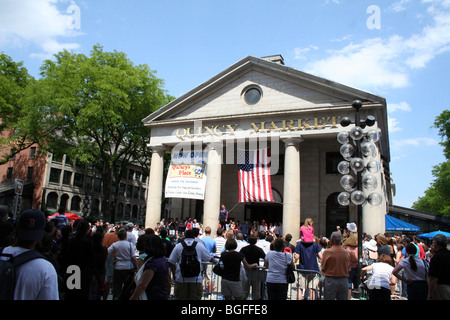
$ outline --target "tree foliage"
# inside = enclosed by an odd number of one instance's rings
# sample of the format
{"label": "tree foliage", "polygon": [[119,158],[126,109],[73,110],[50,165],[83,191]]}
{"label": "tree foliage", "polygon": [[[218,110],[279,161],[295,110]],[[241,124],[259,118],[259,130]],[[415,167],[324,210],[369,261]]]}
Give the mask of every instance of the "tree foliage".
{"label": "tree foliage", "polygon": [[[21,62],[14,62],[10,57],[2,53],[0,55],[0,131],[2,134],[0,138],[0,143],[2,154],[0,159],[0,163],[5,163],[15,153],[30,146],[32,143],[28,135],[17,135],[15,129],[19,121],[24,114],[23,101],[30,84],[34,83],[35,79],[31,76]],[[11,148],[13,152],[10,152]]]}
{"label": "tree foliage", "polygon": [[450,216],[450,141],[449,143],[450,135],[450,110],[444,110],[440,115],[435,118],[434,127],[438,129],[442,140],[440,144],[444,147],[444,156],[446,157],[446,161],[433,167],[432,174],[434,179],[429,188],[425,191],[425,195],[412,204],[414,209],[441,215]]}
{"label": "tree foliage", "polygon": [[111,181],[119,183],[127,166],[132,163],[148,164],[148,152],[146,157],[146,146],[150,136],[149,129],[143,126],[142,119],[173,99],[163,89],[164,84],[147,65],[134,65],[123,52],[105,52],[100,45],[95,45],[88,56],[71,52],[65,50],[55,55],[54,60],[45,60],[41,68],[41,78],[27,88],[28,92],[24,103],[25,113],[20,122],[21,134],[35,137],[42,150],[58,154],[66,154],[73,158],[92,165],[101,172],[103,183],[103,205],[102,210],[105,220],[110,218],[110,208],[109,201]]}

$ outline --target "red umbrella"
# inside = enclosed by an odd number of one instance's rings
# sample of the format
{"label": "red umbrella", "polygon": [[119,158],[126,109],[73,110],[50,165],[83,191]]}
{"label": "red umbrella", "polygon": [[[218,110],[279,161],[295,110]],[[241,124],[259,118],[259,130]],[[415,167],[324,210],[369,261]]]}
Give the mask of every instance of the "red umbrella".
{"label": "red umbrella", "polygon": [[[76,220],[81,219],[83,218],[79,216],[75,213],[65,213],[64,215],[68,217],[69,220]],[[50,219],[60,214],[57,211],[56,213],[50,216],[48,216],[48,219]]]}

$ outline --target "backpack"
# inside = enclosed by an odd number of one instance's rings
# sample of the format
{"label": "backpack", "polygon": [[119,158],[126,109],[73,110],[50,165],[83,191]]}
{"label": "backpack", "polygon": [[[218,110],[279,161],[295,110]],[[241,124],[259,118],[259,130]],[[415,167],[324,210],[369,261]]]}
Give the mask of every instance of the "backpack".
{"label": "backpack", "polygon": [[183,247],[182,256],[181,254],[180,270],[183,278],[194,277],[198,276],[201,270],[200,263],[197,257],[197,253],[196,248],[197,243],[195,240],[191,246],[187,245],[184,240],[181,243]]}
{"label": "backpack", "polygon": [[3,253],[4,248],[0,248],[0,256],[9,258],[6,260],[0,260],[0,300],[13,300],[16,281],[16,269],[21,265],[29,261],[34,259],[41,258],[45,259],[45,257],[38,252],[34,250],[27,251],[20,254],[14,257],[10,254]]}

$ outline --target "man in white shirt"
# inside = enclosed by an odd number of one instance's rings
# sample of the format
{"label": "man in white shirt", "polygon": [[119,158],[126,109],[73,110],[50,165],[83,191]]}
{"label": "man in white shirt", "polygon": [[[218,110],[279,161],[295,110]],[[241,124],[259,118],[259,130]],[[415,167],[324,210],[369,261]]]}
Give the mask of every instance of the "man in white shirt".
{"label": "man in white shirt", "polygon": [[257,241],[256,246],[260,247],[264,252],[266,255],[270,250],[270,242],[266,240],[266,232],[264,231],[260,231],[258,234],[258,236],[259,240]]}
{"label": "man in white shirt", "polygon": [[135,250],[137,239],[133,232],[134,226],[134,224],[130,222],[126,225],[127,235],[127,241],[128,241],[133,244],[133,247]]}
{"label": "man in white shirt", "polygon": [[[16,281],[13,300],[59,300],[58,283],[58,277],[55,269],[51,263],[44,258],[37,258],[23,264],[16,269]],[[15,257],[20,254],[34,249],[37,243],[42,239],[46,222],[45,216],[41,211],[34,209],[27,209],[20,215],[16,231],[17,241],[15,245],[4,248],[2,254],[9,254]],[[5,260],[5,257],[1,257],[0,259]]]}

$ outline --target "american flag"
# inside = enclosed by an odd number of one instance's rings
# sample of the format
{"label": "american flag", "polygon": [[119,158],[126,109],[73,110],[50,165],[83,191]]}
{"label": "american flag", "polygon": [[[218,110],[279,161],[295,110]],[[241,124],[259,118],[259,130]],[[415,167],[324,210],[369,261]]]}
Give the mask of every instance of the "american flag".
{"label": "american flag", "polygon": [[238,150],[239,186],[239,202],[256,202],[273,201],[270,172],[270,147],[258,150]]}

